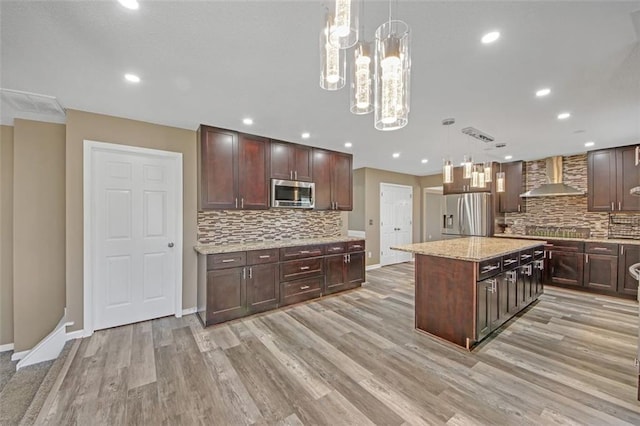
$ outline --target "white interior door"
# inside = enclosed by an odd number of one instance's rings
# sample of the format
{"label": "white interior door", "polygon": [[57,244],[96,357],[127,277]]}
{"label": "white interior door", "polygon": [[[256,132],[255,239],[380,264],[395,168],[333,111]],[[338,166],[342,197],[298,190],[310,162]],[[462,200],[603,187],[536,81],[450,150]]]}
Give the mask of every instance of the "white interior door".
{"label": "white interior door", "polygon": [[413,188],[408,186],[380,183],[380,219],[381,223],[380,242],[381,251],[380,258],[380,265],[386,265],[404,262],[411,260],[411,254],[390,249],[391,246],[410,244],[412,243],[412,222],[413,202],[412,198]]}
{"label": "white interior door", "polygon": [[[181,315],[181,309],[177,302],[177,294],[181,292],[182,220],[181,216],[182,204],[181,189],[182,185],[181,154],[160,152],[138,149],[128,151],[117,145],[110,145],[112,149],[93,149],[91,157],[92,266],[91,271],[93,330],[107,328],[174,314]],[[174,155],[180,156],[178,162]]]}

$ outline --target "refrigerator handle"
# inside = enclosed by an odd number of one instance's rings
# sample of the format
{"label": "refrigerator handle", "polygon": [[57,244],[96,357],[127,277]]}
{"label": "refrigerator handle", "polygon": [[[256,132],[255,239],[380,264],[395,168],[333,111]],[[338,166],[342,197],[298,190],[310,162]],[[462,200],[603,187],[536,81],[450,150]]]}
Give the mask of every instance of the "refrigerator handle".
{"label": "refrigerator handle", "polygon": [[463,215],[463,198],[459,196],[457,201],[458,207],[458,212],[457,210],[458,218],[458,226],[459,234],[462,235],[463,233],[463,218],[462,213]]}

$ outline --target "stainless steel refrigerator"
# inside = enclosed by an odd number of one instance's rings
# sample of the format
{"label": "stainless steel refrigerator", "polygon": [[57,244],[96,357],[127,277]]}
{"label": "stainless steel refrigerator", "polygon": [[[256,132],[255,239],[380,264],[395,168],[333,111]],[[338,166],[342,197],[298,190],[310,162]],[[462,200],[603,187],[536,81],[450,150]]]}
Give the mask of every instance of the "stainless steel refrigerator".
{"label": "stainless steel refrigerator", "polygon": [[445,195],[444,199],[442,215],[442,232],[443,238],[451,238],[465,236],[488,236],[492,235],[493,229],[493,216],[492,209],[491,194],[487,193],[469,193],[465,194],[457,194]]}

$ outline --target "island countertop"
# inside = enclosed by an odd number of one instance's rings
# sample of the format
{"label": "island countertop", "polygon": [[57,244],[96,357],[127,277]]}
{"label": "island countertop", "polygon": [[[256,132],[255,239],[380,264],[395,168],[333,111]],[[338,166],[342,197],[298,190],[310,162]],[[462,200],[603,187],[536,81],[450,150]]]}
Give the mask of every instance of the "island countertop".
{"label": "island countertop", "polygon": [[478,262],[517,251],[537,247],[545,243],[545,241],[535,240],[513,239],[485,237],[465,237],[461,238],[434,241],[391,247],[391,249],[423,255]]}

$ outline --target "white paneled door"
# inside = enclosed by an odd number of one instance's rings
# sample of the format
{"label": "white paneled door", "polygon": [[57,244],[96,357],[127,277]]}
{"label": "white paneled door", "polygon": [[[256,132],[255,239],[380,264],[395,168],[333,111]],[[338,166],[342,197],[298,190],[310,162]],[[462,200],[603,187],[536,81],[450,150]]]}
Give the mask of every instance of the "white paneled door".
{"label": "white paneled door", "polygon": [[397,263],[405,262],[411,260],[411,254],[390,249],[391,246],[403,245],[412,243],[412,220],[413,202],[412,198],[413,188],[409,186],[381,183],[380,188],[380,245],[381,249],[380,262],[381,266]]}
{"label": "white paneled door", "polygon": [[[181,233],[181,154],[139,149],[127,150],[116,145],[106,149],[93,149],[91,155],[91,213],[92,217],[91,236],[91,282],[93,331],[170,315],[177,313],[176,295],[181,284],[181,258],[182,254]],[[180,155],[180,162],[176,161],[175,155]]]}

